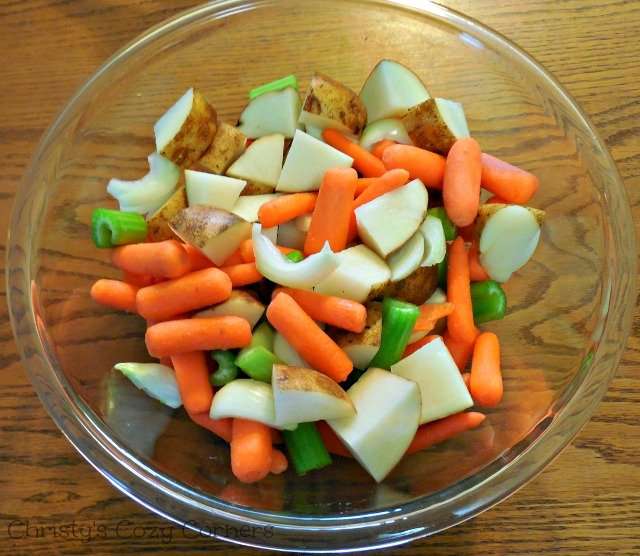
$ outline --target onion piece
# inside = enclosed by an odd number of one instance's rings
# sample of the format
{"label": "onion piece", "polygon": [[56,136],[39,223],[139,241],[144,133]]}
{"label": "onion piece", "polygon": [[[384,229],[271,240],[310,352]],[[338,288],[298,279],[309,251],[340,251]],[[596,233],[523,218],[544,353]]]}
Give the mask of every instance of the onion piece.
{"label": "onion piece", "polygon": [[422,267],[426,267],[433,266],[440,263],[444,258],[446,254],[446,240],[441,220],[429,214],[425,219],[420,228],[422,234],[424,239],[425,248],[424,252],[425,254],[421,264]]}
{"label": "onion piece", "polygon": [[211,406],[209,416],[213,419],[225,418],[230,417],[247,419],[260,422],[270,427],[287,430],[294,430],[298,423],[276,425],[274,398],[271,385],[263,382],[251,379],[237,379],[228,383],[215,393]]}
{"label": "onion piece", "polygon": [[389,118],[376,121],[366,126],[362,133],[360,140],[360,146],[370,151],[375,144],[386,139],[394,141],[403,144],[412,145],[413,143],[404,125],[401,120],[393,118]]}
{"label": "onion piece", "polygon": [[157,363],[141,363],[125,362],[114,365],[114,368],[118,370],[132,382],[135,386],[143,391],[151,397],[172,408],[177,408],[181,406],[182,402],[174,372],[170,367]]}
{"label": "onion piece", "polygon": [[120,210],[127,212],[134,212],[142,214],[153,214],[169,199],[176,189],[180,178],[180,170],[178,166],[155,151],[148,156],[149,171],[142,179],[131,181],[126,181],[115,178],[111,179],[107,188],[108,193],[118,201]]}
{"label": "onion piece", "polygon": [[309,290],[337,269],[340,261],[327,242],[319,253],[314,254],[297,263],[292,262],[282,255],[272,242],[261,232],[262,228],[260,224],[254,223],[252,231],[252,239],[257,269],[266,278],[282,286]]}

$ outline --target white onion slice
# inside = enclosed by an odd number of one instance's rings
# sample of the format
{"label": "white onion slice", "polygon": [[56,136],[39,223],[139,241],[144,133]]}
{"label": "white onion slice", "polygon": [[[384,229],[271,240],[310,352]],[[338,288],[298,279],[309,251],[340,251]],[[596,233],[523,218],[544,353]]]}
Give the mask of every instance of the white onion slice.
{"label": "white onion slice", "polygon": [[182,402],[174,372],[170,367],[157,363],[141,363],[125,362],[114,365],[114,368],[118,370],[125,376],[138,388],[142,390],[151,397],[172,408],[177,408],[181,406]]}

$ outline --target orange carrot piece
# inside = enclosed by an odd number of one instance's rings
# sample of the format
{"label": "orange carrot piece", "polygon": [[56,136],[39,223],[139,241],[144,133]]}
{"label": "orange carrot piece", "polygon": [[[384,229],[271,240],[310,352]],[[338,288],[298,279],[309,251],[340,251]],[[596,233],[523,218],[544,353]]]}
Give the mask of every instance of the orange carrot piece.
{"label": "orange carrot piece", "polygon": [[515,204],[526,204],[536,192],[539,186],[539,181],[536,176],[528,172],[501,160],[488,154],[483,153],[481,157],[482,171],[481,182],[483,187],[507,202]]}
{"label": "orange carrot piece", "polygon": [[176,278],[188,273],[191,267],[189,257],[181,243],[175,240],[168,240],[160,242],[131,244],[118,247],[112,251],[112,261],[114,265],[123,270],[135,274],[148,274],[158,278]]}
{"label": "orange carrot piece", "polygon": [[346,379],[353,369],[353,364],[345,353],[314,321],[291,296],[281,292],[274,297],[267,309],[267,319],[285,338],[299,354],[304,359],[316,370],[325,374],[337,382],[341,382]]}
{"label": "orange carrot piece", "polygon": [[383,159],[383,155],[386,149],[391,146],[397,144],[395,141],[389,139],[385,139],[376,143],[373,147],[371,151],[373,155],[382,160]]}
{"label": "orange carrot piece", "polygon": [[474,323],[471,298],[468,259],[463,239],[459,237],[449,247],[447,275],[447,300],[454,304],[454,310],[448,317],[447,324],[448,330],[452,337],[473,344],[478,333]]}
{"label": "orange carrot piece", "polygon": [[384,151],[382,159],[387,169],[391,169],[402,168],[408,171],[411,179],[419,179],[428,187],[436,189],[442,189],[442,185],[445,169],[445,158],[438,154],[413,146],[408,145],[396,144],[387,147]]}
{"label": "orange carrot piece", "polygon": [[317,194],[310,192],[283,195],[266,203],[260,207],[258,215],[261,224],[266,228],[270,228],[289,221],[299,216],[310,213],[314,210],[316,204]]}
{"label": "orange carrot piece", "polygon": [[365,306],[360,303],[350,300],[337,297],[324,295],[310,291],[288,288],[277,288],[273,293],[273,297],[282,291],[291,296],[312,319],[357,333],[363,332],[366,323],[367,313]]}
{"label": "orange carrot piece", "polygon": [[185,250],[189,258],[190,264],[190,271],[192,272],[215,266],[213,262],[204,255],[200,250],[193,246],[185,243],[181,245]]}
{"label": "orange carrot piece", "polygon": [[235,252],[230,255],[228,259],[224,261],[224,263],[220,266],[231,266],[244,263],[245,262],[243,258],[242,257],[240,249],[237,249]]}
{"label": "orange carrot piece", "polygon": [[283,452],[277,449],[273,449],[272,454],[272,460],[270,469],[270,473],[278,475],[284,472],[288,469],[288,461],[286,457]]}
{"label": "orange carrot piece", "polygon": [[471,375],[469,372],[465,372],[461,374],[463,379],[468,390],[470,383],[470,379]]}
{"label": "orange carrot piece", "polygon": [[406,454],[411,454],[420,451],[458,435],[466,431],[476,428],[485,420],[486,416],[481,413],[475,412],[464,412],[449,416],[445,418],[425,424],[419,427],[413,440],[407,450]]}
{"label": "orange carrot piece", "polygon": [[206,413],[208,414],[213,397],[213,389],[209,380],[209,370],[206,362],[205,355],[202,351],[195,351],[171,356],[173,366],[178,387],[185,410],[191,415]]}
{"label": "orange carrot piece", "polygon": [[355,193],[356,197],[362,193],[368,187],[373,184],[376,183],[379,178],[358,178]]}
{"label": "orange carrot piece", "polygon": [[327,171],[324,175],[310,223],[304,246],[305,256],[319,252],[327,240],[334,251],[342,251],[346,246],[357,180],[357,173],[352,168],[334,168]]}
{"label": "orange carrot piece", "polygon": [[138,287],[128,283],[116,280],[104,279],[100,279],[94,283],[90,290],[90,294],[94,301],[106,306],[125,311],[135,313],[136,311],[136,295],[139,289]]}
{"label": "orange carrot piece", "polygon": [[469,275],[471,281],[474,282],[489,280],[490,278],[488,274],[481,264],[479,258],[479,246],[476,239],[472,243],[468,252]]}
{"label": "orange carrot piece", "polygon": [[[255,252],[254,254],[252,239],[247,239],[242,242],[239,248],[243,263],[250,263],[255,262]],[[287,247],[280,246],[276,246],[279,251],[285,255],[295,250]]]}
{"label": "orange carrot piece", "polygon": [[427,335],[421,339],[408,345],[405,350],[403,354],[403,358],[407,357],[415,352],[425,345],[436,339],[441,337],[438,335]]}
{"label": "orange carrot piece", "polygon": [[347,242],[349,243],[355,239],[357,235],[357,223],[355,215],[355,209],[362,205],[367,203],[378,197],[396,189],[406,184],[409,180],[409,172],[403,169],[388,170],[383,176],[377,178],[373,178],[372,181],[362,193],[357,196],[353,203],[353,209],[351,213],[350,218]]}
{"label": "orange carrot piece", "polygon": [[261,281],[263,277],[258,270],[255,263],[251,262],[252,263],[243,263],[230,266],[225,266],[220,268],[229,278],[233,287],[236,288],[252,284]]}
{"label": "orange carrot piece", "polygon": [[420,311],[420,314],[414,327],[414,331],[421,331],[430,330],[434,327],[434,323],[441,318],[446,317],[453,312],[454,307],[453,303],[447,302],[436,304],[430,303],[426,303],[419,307]]}
{"label": "orange carrot piece", "polygon": [[145,341],[149,354],[153,357],[171,356],[191,351],[240,348],[249,344],[251,339],[251,328],[247,320],[234,316],[215,316],[217,317],[199,318],[167,321],[158,323],[148,328],[145,335]]}
{"label": "orange carrot piece", "polygon": [[469,342],[453,338],[446,330],[442,337],[444,342],[461,373],[464,372],[471,358],[475,341]]}
{"label": "orange carrot piece", "polygon": [[469,390],[474,401],[481,407],[495,407],[500,403],[503,393],[503,386],[500,362],[500,345],[498,337],[493,332],[482,332],[476,340],[473,352]]}
{"label": "orange carrot piece", "polygon": [[337,130],[328,128],[323,131],[322,136],[325,142],[342,152],[353,158],[353,166],[359,173],[365,177],[378,177],[384,174],[386,170],[384,165],[381,160],[365,149],[358,144],[350,140]]}
{"label": "orange carrot piece", "polygon": [[481,151],[478,142],[472,138],[464,138],[456,141],[447,155],[443,186],[443,203],[448,216],[456,226],[468,226],[474,221],[478,213],[480,194],[480,183],[482,170],[481,163]]}
{"label": "orange carrot piece", "polygon": [[484,202],[484,204],[509,204],[506,200],[496,195],[493,195]]}
{"label": "orange carrot piece", "polygon": [[231,450],[231,470],[238,480],[245,483],[254,483],[266,477],[271,469],[273,452],[269,427],[261,423],[245,419],[234,418],[232,427]]}
{"label": "orange carrot piece", "polygon": [[328,424],[324,421],[317,421],[316,426],[318,431],[326,448],[330,453],[341,456],[350,458],[354,457],[352,455]]}
{"label": "orange carrot piece", "polygon": [[140,288],[145,287],[151,285],[155,283],[155,279],[150,275],[140,274],[136,274],[125,271],[122,272],[123,276],[122,281],[137,287]]}
{"label": "orange carrot piece", "polygon": [[467,242],[473,242],[475,238],[475,231],[476,227],[475,222],[467,226],[459,227],[457,228],[458,232],[458,236],[463,238]]}
{"label": "orange carrot piece", "polygon": [[225,272],[216,268],[208,268],[185,275],[179,278],[163,282],[140,289],[136,297],[137,310],[143,318],[158,321],[166,320],[176,315],[217,303],[228,299],[231,293],[232,285],[231,281]]}
{"label": "orange carrot piece", "polygon": [[232,418],[212,419],[209,416],[209,412],[208,410],[204,413],[188,413],[191,420],[200,426],[212,432],[227,442],[231,441]]}

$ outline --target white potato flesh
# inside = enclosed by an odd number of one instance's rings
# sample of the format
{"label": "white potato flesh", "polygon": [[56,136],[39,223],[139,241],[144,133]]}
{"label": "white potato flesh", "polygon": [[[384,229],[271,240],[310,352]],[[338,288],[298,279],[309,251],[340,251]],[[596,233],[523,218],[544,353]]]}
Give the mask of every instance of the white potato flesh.
{"label": "white potato flesh", "polygon": [[292,138],[296,130],[300,111],[300,100],[298,91],[290,87],[282,90],[262,94],[251,101],[243,111],[239,119],[238,129],[248,137],[257,138],[272,134],[281,134],[288,138]]}
{"label": "white potato flesh", "polygon": [[465,138],[470,136],[469,129],[462,104],[451,100],[436,97],[435,102],[441,117],[449,130],[456,139]]}
{"label": "white potato flesh", "polygon": [[392,253],[387,259],[391,272],[391,281],[394,282],[404,279],[415,271],[423,261],[425,248],[425,241],[422,234],[418,231],[400,248]]}
{"label": "white potato flesh", "polygon": [[379,349],[379,345],[351,344],[342,348],[354,365],[355,369],[366,369],[369,365],[378,351]]}
{"label": "white potato flesh", "polygon": [[312,214],[306,214],[296,218],[294,221],[297,228],[304,233],[308,232],[311,224]]}
{"label": "white potato flesh", "polygon": [[304,125],[307,130],[311,127],[316,132],[316,136],[321,139],[322,131],[327,128],[337,129],[339,131],[344,134],[351,135],[352,131],[346,126],[340,122],[318,114],[315,114],[302,110],[300,114],[299,122]]}
{"label": "white potato flesh", "polygon": [[509,205],[493,214],[486,222],[482,230],[479,243],[480,255],[480,262],[491,278],[500,282],[506,282],[512,274],[526,264],[535,251],[540,237],[540,228],[533,213],[526,208],[518,205]]}
{"label": "white potato flesh", "polygon": [[295,221],[289,221],[278,226],[278,230],[277,245],[299,250],[303,249],[306,237],[306,233],[302,231],[296,226]]}
{"label": "white potato flesh", "polygon": [[303,126],[305,128],[300,130],[304,131],[311,136],[320,141],[324,141],[322,135],[323,130],[324,128],[320,126],[316,126],[310,123]]}
{"label": "white potato flesh", "polygon": [[334,381],[325,375],[309,368],[281,365],[273,365],[272,384],[275,405],[276,423],[283,424],[297,422],[312,422],[322,420],[349,417],[355,414],[354,406],[345,391]]}
{"label": "white potato flesh", "polygon": [[345,167],[351,167],[353,159],[336,149],[304,132],[297,130],[286,159],[276,187],[276,191],[287,192],[294,192],[318,190],[326,171],[332,168]]}
{"label": "white potato flesh", "polygon": [[315,286],[314,291],[326,295],[331,295],[348,299],[359,302],[365,302],[372,291],[380,291],[389,281],[391,273],[385,261],[364,245],[357,245],[337,253],[339,264],[338,268],[330,275]]}
{"label": "white potato flesh", "polygon": [[423,259],[420,266],[426,267],[438,264],[443,260],[446,254],[446,240],[441,220],[429,214],[420,227],[420,232],[423,237],[425,246]]}
{"label": "white potato flesh", "polygon": [[427,208],[428,198],[427,189],[420,180],[416,179],[359,207],[355,211],[359,235],[365,244],[381,256],[385,257],[403,245],[418,229],[424,219]]}
{"label": "white potato flesh", "polygon": [[404,125],[401,120],[393,118],[378,120],[366,126],[360,138],[360,145],[365,149],[370,151],[375,144],[383,140],[391,140],[401,144],[412,145],[412,141],[407,132]]}
{"label": "white potato flesh", "polygon": [[275,356],[287,365],[295,367],[309,368],[310,366],[287,341],[280,333],[276,333],[274,337],[274,342],[273,349]]}
{"label": "white potato flesh", "polygon": [[420,389],[422,404],[420,423],[430,422],[462,411],[472,406],[473,402],[459,370],[447,348],[441,338],[437,338],[410,355],[391,366],[391,373],[415,382]]}
{"label": "white potato flesh", "polygon": [[231,211],[229,211],[246,221],[252,223],[259,221],[259,211],[261,206],[266,203],[279,197],[282,194],[277,194],[272,194],[240,196]]}
{"label": "white potato flesh", "polygon": [[228,169],[226,173],[229,176],[245,180],[251,182],[259,183],[275,187],[279,179],[282,168],[284,145],[284,135],[280,134],[273,134],[262,137],[251,144],[245,151]]}
{"label": "white potato flesh", "polygon": [[192,109],[194,94],[193,88],[189,88],[184,94],[154,125],[154,130],[156,145],[156,149],[159,153],[166,147],[180,130],[183,124],[189,115]]}
{"label": "white potato flesh", "polygon": [[425,303],[428,304],[439,304],[447,302],[447,296],[445,292],[441,288],[437,288],[430,297]]}
{"label": "white potato flesh", "polygon": [[276,421],[274,399],[271,385],[264,382],[251,379],[236,379],[217,390],[211,405],[209,415],[213,419],[217,419],[230,417],[247,419],[259,422],[271,427],[286,430],[293,430],[298,423],[287,423],[278,425]]}
{"label": "white potato flesh", "polygon": [[382,481],[404,455],[416,432],[419,422],[421,411],[420,391],[415,383],[381,369],[370,368],[347,392],[356,409],[356,416],[328,421],[328,423],[352,454],[377,482]]}
{"label": "white potato flesh", "polygon": [[265,306],[250,294],[241,290],[233,290],[228,300],[212,307],[198,312],[194,315],[194,318],[207,318],[215,316],[236,316],[247,320],[252,328],[255,326],[265,312]]}
{"label": "white potato flesh", "polygon": [[191,170],[185,170],[185,180],[187,197],[189,205],[206,205],[231,211],[247,183],[246,181],[210,173]]}
{"label": "white potato flesh", "polygon": [[381,60],[373,70],[367,79],[360,93],[360,97],[367,109],[368,123],[385,118],[392,118],[401,116],[409,109],[427,100],[430,96],[426,88],[416,74],[400,63],[390,60]]}

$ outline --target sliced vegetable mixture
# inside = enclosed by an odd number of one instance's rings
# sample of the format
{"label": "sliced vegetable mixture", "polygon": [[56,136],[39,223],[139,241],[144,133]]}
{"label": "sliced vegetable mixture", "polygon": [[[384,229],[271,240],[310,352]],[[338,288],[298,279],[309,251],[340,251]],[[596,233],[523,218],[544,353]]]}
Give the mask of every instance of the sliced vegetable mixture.
{"label": "sliced vegetable mixture", "polygon": [[[332,464],[330,454],[355,457],[376,481],[382,481],[404,455],[421,450],[481,425],[485,415],[468,409],[499,406],[503,393],[498,336],[477,326],[505,317],[508,303],[502,285],[532,257],[538,243],[545,212],[526,206],[538,188],[537,177],[484,152],[469,131],[461,103],[431,96],[417,75],[396,61],[383,60],[372,70],[359,95],[331,77],[315,73],[301,102],[295,75],[253,88],[237,125],[222,122],[201,92],[190,88],[154,125],[157,151],[149,156],[150,173],[133,183],[112,179],[107,188],[121,209],[96,208],[92,220],[92,238],[97,248],[112,248],[112,263],[123,272],[122,280],[98,280],[91,289],[92,298],[103,305],[138,314],[147,321],[146,347],[158,363],[121,362],[115,367],[149,395],[172,408],[183,405],[191,419],[230,443],[232,473],[243,483],[287,470],[287,457],[272,444],[283,441],[296,473],[304,474]],[[494,195],[483,205],[481,189]]]}

